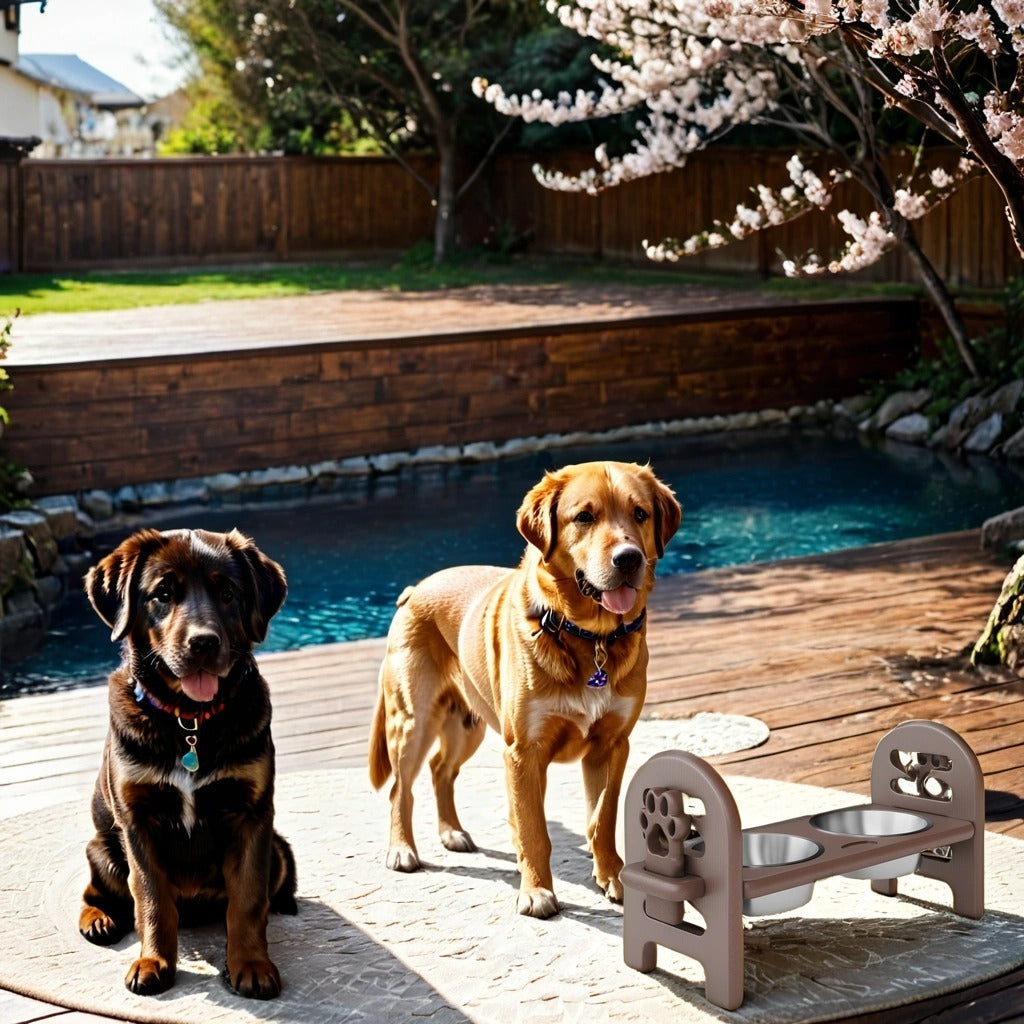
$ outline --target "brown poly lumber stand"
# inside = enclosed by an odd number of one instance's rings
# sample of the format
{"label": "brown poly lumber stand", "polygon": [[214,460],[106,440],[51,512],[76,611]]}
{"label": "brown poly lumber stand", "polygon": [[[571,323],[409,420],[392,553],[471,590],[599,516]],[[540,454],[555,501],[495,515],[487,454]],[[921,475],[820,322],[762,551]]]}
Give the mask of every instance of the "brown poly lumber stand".
{"label": "brown poly lumber stand", "polygon": [[[984,792],[982,772],[973,751],[955,732],[935,722],[915,720],[896,726],[877,745],[871,767],[871,803],[791,819],[742,830],[735,801],[720,775],[701,758],[679,750],[654,755],[637,771],[628,788],[625,807],[626,865],[620,875],[624,888],[623,938],[625,963],[645,973],[656,968],[658,944],[695,959],[704,966],[706,999],[725,1009],[737,1009],[743,1001],[743,916],[789,911],[809,901],[815,881],[835,875],[869,879],[876,894],[896,895],[898,876],[913,873],[949,884],[956,914],[978,919],[984,912]],[[687,903],[703,917],[704,927],[685,919]]]}

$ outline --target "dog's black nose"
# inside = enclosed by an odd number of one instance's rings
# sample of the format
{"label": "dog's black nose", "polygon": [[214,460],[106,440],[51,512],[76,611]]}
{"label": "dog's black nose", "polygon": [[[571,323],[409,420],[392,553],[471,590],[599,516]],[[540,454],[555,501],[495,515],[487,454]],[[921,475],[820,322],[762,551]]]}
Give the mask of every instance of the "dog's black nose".
{"label": "dog's black nose", "polygon": [[615,568],[626,574],[633,574],[643,565],[644,557],[639,549],[631,545],[624,545],[614,551],[612,557],[612,563]]}
{"label": "dog's black nose", "polygon": [[188,640],[188,646],[190,651],[196,655],[202,655],[214,652],[219,648],[220,641],[218,636],[212,632],[196,632],[191,635]]}

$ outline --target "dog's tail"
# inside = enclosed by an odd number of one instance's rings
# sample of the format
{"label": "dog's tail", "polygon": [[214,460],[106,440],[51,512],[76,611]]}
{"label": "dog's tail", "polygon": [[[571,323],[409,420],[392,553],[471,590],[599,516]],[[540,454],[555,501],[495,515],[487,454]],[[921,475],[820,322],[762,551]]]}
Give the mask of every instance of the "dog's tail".
{"label": "dog's tail", "polygon": [[375,789],[379,789],[391,775],[392,769],[388,748],[386,730],[386,713],[383,688],[381,686],[370,732],[369,751],[369,774],[370,780]]}
{"label": "dog's tail", "polygon": [[[370,780],[375,789],[379,789],[391,775],[393,770],[388,749],[386,729],[387,718],[384,695],[383,674],[385,670],[385,664],[381,665],[381,681],[378,694],[378,699],[371,728],[368,755]],[[407,586],[396,600],[396,607],[400,608],[406,603],[413,591],[413,586]]]}

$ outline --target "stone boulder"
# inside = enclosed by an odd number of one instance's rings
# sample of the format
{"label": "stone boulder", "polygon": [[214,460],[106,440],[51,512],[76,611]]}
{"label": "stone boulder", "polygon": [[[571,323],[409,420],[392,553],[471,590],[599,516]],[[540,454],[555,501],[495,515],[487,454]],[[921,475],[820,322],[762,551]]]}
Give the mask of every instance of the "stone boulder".
{"label": "stone boulder", "polygon": [[35,652],[43,642],[49,625],[49,613],[38,602],[33,591],[15,591],[3,600],[3,614],[0,618],[0,648],[6,660],[17,661]]}
{"label": "stone boulder", "polygon": [[974,428],[963,443],[963,450],[970,454],[984,454],[994,447],[1002,434],[1004,418],[1001,412],[996,411],[992,413]]}
{"label": "stone boulder", "polygon": [[930,400],[933,394],[927,388],[918,390],[897,392],[888,396],[876,410],[859,424],[859,430],[866,433],[876,433],[884,431],[889,425],[906,416],[919,412]]}
{"label": "stone boulder", "polygon": [[1015,564],[1005,579],[998,598],[982,634],[971,651],[972,664],[1004,664],[1019,675],[1024,675],[1024,555]]}
{"label": "stone boulder", "polygon": [[114,498],[107,492],[102,490],[95,489],[84,493],[81,497],[82,511],[95,520],[105,520],[113,517],[115,510]]}
{"label": "stone boulder", "polygon": [[76,498],[70,495],[62,495],[39,498],[34,504],[34,508],[46,518],[54,538],[59,542],[76,536],[79,528],[78,520],[79,506]]}
{"label": "stone boulder", "polygon": [[1007,415],[1011,414],[1020,406],[1021,400],[1024,395],[1024,380],[1017,379],[1004,385],[988,396],[987,402],[989,410]]}
{"label": "stone boulder", "polygon": [[19,581],[27,583],[33,576],[31,557],[23,533],[19,530],[0,524],[0,592],[5,592]]}
{"label": "stone boulder", "polygon": [[911,444],[924,444],[927,440],[931,433],[930,420],[922,413],[916,412],[899,418],[888,426],[885,431],[886,438],[893,441]]}
{"label": "stone boulder", "polygon": [[1017,410],[1024,395],[1024,380],[1014,380],[987,395],[977,394],[969,396],[959,403],[950,413],[946,423],[932,436],[930,444],[955,452],[962,447],[972,453],[987,452],[993,447],[1002,431],[1005,419]]}
{"label": "stone boulder", "polygon": [[1024,426],[1008,438],[1000,445],[998,453],[1004,458],[1009,459],[1024,459]]}
{"label": "stone boulder", "polygon": [[940,446],[949,451],[957,450],[975,427],[985,418],[985,402],[981,395],[971,395],[962,401],[952,410],[945,423],[932,438],[932,444]]}
{"label": "stone boulder", "polygon": [[1024,507],[1020,507],[989,518],[981,526],[981,544],[983,548],[999,548],[1008,546],[1024,541]]}
{"label": "stone boulder", "polygon": [[16,530],[20,530],[23,535],[34,560],[38,575],[47,575],[53,570],[58,558],[58,546],[46,516],[38,512],[27,510],[13,510],[0,517],[0,524]]}

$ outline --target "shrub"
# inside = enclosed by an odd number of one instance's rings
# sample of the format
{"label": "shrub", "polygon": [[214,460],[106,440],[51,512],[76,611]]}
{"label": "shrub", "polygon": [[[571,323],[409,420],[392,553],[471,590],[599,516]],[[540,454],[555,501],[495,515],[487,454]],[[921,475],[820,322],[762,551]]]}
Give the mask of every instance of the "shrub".
{"label": "shrub", "polygon": [[889,394],[904,390],[928,389],[933,396],[923,411],[931,421],[933,428],[942,423],[959,403],[972,394],[991,391],[1013,380],[1024,378],[1024,277],[1013,279],[1004,287],[1002,300],[1003,322],[972,343],[973,354],[979,370],[980,382],[970,376],[953,340],[949,337],[936,343],[937,355],[919,359],[891,379],[876,386],[871,393],[872,406],[877,407]]}

